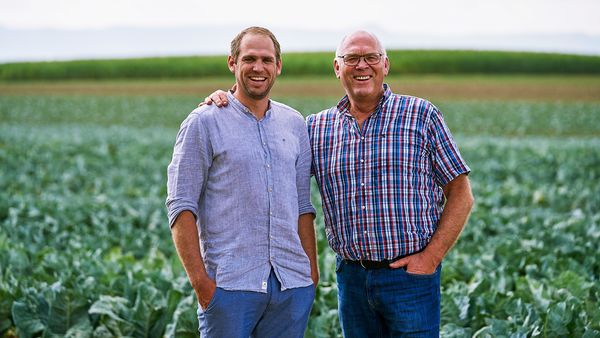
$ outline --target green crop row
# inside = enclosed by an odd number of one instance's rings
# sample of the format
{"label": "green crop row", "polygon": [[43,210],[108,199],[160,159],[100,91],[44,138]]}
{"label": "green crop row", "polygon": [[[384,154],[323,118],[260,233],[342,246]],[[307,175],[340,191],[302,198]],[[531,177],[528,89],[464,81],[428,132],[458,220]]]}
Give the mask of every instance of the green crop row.
{"label": "green crop row", "polygon": [[[600,74],[600,56],[521,52],[431,50],[393,50],[388,53],[390,59],[392,75],[409,74]],[[0,64],[0,80],[8,81],[25,80],[92,79],[180,78],[192,78],[230,76],[225,56],[191,56],[189,57],[174,57],[98,60],[87,60],[44,62],[27,62]],[[283,58],[284,65],[282,74],[290,76],[332,76],[333,52],[314,52],[312,53],[284,53]]]}
{"label": "green crop row", "polygon": [[[0,96],[0,119],[6,124],[52,125],[75,124],[79,125],[140,127],[157,126],[175,129],[190,111],[196,107],[200,98],[191,96],[74,96]],[[600,136],[600,104],[596,102],[506,102],[490,100],[486,101],[450,101],[439,101],[438,107],[442,110],[444,117],[454,134],[496,136],[514,136],[519,137],[536,136],[571,137],[578,136],[585,137]],[[288,97],[280,100],[300,110],[303,115],[316,113],[335,104],[337,99],[319,98],[298,98]]]}

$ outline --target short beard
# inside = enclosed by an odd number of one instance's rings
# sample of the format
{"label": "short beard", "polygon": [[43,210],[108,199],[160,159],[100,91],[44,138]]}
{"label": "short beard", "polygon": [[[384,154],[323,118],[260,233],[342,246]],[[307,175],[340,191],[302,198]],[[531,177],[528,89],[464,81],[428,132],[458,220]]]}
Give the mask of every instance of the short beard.
{"label": "short beard", "polygon": [[252,92],[251,92],[244,86],[242,86],[242,89],[248,97],[254,100],[261,100],[269,96],[270,91],[274,83],[274,80],[270,85],[270,86],[265,89],[266,90],[260,93]]}
{"label": "short beard", "polygon": [[252,93],[247,91],[245,91],[247,96],[252,99],[255,100],[261,100],[268,96],[269,92],[269,90],[261,94]]}

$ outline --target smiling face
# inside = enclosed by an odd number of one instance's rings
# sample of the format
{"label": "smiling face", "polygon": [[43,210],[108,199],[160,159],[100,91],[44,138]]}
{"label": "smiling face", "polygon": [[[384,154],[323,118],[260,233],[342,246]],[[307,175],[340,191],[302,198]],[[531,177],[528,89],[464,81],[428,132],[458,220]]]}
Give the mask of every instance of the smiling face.
{"label": "smiling face", "polygon": [[[334,68],[335,72],[351,101],[360,102],[378,100],[383,91],[383,81],[389,70],[389,61],[379,41],[372,35],[364,31],[360,31],[352,34],[345,38],[338,49],[337,54],[334,60]],[[378,63],[371,65],[366,62],[365,58],[360,58],[358,64],[351,66],[346,65],[343,59],[337,56],[361,56],[379,53],[383,55]]]}
{"label": "smiling face", "polygon": [[276,53],[273,41],[266,35],[252,33],[248,33],[241,39],[239,47],[239,52],[236,58],[230,55],[228,58],[228,65],[231,72],[235,74],[237,87],[236,96],[242,103],[252,100],[259,101],[267,98],[276,78],[281,72],[282,64]]}

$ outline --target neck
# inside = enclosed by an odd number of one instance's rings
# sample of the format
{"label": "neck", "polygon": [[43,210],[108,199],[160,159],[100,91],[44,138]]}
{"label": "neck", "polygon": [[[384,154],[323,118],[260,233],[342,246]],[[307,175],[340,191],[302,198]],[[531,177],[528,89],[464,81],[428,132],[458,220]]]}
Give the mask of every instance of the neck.
{"label": "neck", "polygon": [[361,100],[359,101],[350,99],[350,105],[349,110],[351,115],[359,121],[363,121],[371,115],[376,109],[379,102],[379,97],[376,101],[370,100],[369,101]]}
{"label": "neck", "polygon": [[263,118],[268,108],[269,102],[269,96],[262,99],[253,99],[248,97],[241,94],[239,90],[233,94],[235,98],[247,108],[249,109],[251,113],[255,116],[258,121]]}
{"label": "neck", "polygon": [[347,93],[350,105],[350,112],[354,117],[358,119],[361,117],[364,119],[371,115],[376,109],[384,93],[383,86],[380,91],[376,95],[372,95],[357,97],[352,96]]}
{"label": "neck", "polygon": [[350,114],[355,118],[360,128],[362,128],[362,125],[377,108],[382,96],[382,92],[381,94],[371,98],[367,97],[355,98],[348,96],[350,105],[349,110]]}

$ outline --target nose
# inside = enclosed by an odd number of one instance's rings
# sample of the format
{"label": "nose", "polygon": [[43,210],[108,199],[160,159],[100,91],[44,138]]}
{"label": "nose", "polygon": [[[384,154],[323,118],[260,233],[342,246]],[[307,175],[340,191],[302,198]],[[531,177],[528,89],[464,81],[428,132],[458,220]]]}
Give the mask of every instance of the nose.
{"label": "nose", "polygon": [[263,70],[264,66],[264,64],[261,60],[257,60],[253,65],[253,70],[255,71],[259,71]]}
{"label": "nose", "polygon": [[365,56],[361,56],[359,59],[358,64],[354,67],[359,68],[368,68],[369,66],[366,61]]}

